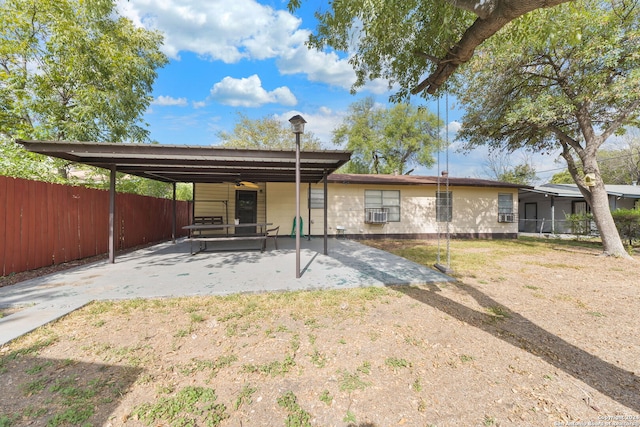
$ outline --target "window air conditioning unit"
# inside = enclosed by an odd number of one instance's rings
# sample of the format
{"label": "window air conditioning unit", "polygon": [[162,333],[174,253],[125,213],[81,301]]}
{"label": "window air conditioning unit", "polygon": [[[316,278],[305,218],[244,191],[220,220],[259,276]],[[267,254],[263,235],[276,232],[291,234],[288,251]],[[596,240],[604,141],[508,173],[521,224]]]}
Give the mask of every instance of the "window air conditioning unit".
{"label": "window air conditioning unit", "polygon": [[498,222],[508,223],[512,223],[515,222],[515,215],[512,213],[499,213]]}
{"label": "window air conditioning unit", "polygon": [[383,224],[388,222],[388,213],[384,211],[367,211],[366,218],[366,222],[369,223],[379,224]]}

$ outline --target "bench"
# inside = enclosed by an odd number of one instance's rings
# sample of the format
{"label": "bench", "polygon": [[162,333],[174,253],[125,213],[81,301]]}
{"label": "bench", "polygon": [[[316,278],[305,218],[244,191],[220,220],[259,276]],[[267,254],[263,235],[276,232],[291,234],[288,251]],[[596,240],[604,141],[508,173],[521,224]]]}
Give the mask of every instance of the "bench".
{"label": "bench", "polygon": [[[193,219],[193,225],[219,225],[224,224],[223,217],[221,216],[195,216]],[[194,234],[203,235],[202,230],[190,230],[190,236],[193,236]]]}
{"label": "bench", "polygon": [[[210,242],[241,241],[261,241],[260,247],[261,253],[265,250],[267,234],[250,234],[248,235],[227,235],[215,237],[209,237],[193,236],[188,239],[191,241],[191,256],[197,253],[207,249],[207,243]],[[198,251],[196,252],[193,251],[193,242],[198,242],[200,246]],[[202,247],[202,243],[204,243],[204,250]]]}

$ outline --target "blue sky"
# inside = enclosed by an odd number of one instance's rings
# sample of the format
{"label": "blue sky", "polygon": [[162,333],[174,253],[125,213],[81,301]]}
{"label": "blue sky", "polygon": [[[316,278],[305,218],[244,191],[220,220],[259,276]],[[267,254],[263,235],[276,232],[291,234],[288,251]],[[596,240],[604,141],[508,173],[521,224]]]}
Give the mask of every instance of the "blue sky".
{"label": "blue sky", "polygon": [[[255,119],[270,116],[286,122],[293,115],[300,114],[308,121],[306,128],[320,138],[326,149],[342,148],[332,144],[332,130],[341,123],[349,105],[369,95],[381,104],[387,104],[390,93],[385,81],[370,82],[355,95],[349,94],[355,75],[344,53],[310,50],[304,44],[315,27],[314,11],[328,8],[326,0],[303,0],[303,8],[293,15],[288,12],[285,0],[120,0],[118,5],[121,15],[128,17],[138,26],[160,30],[166,36],[163,50],[170,60],[169,64],[160,70],[153,91],[154,100],[144,118],[151,133],[151,139],[163,144],[218,145],[218,132],[232,130],[239,112]],[[452,177],[486,177],[486,150],[480,149],[467,154],[457,153],[455,143],[449,151],[449,169]],[[463,110],[451,100],[448,115],[448,126],[452,142]],[[561,167],[548,157],[533,160],[540,171]],[[413,102],[417,105],[426,105],[435,115],[437,105],[417,97]],[[418,168],[413,174],[436,175],[439,169]],[[521,155],[515,154],[513,165],[521,163]],[[443,100],[440,107],[443,122],[445,117]],[[441,153],[441,162],[444,170],[445,153]]]}

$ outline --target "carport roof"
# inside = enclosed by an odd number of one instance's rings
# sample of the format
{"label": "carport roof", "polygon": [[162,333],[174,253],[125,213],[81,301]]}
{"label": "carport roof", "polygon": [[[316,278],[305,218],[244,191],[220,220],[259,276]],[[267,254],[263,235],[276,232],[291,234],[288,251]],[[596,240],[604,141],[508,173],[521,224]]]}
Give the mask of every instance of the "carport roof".
{"label": "carport roof", "polygon": [[[16,140],[29,151],[101,168],[110,168],[115,165],[117,171],[129,174],[165,182],[188,182],[213,183],[243,181],[266,182],[295,182],[295,151],[273,150],[239,149],[214,146],[199,146],[148,144]],[[300,166],[301,182],[319,183],[326,174],[330,174],[349,160],[351,155],[349,151],[323,150],[321,151],[300,151]]]}

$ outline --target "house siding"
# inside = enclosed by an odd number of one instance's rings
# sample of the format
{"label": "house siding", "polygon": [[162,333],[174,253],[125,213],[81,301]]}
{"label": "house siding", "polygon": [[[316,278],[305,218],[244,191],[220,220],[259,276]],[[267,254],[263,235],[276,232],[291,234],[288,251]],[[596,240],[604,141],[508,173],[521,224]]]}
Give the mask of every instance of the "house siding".
{"label": "house siding", "polygon": [[[347,236],[362,238],[392,237],[397,238],[432,238],[447,231],[446,223],[437,223],[435,211],[437,186],[433,185],[388,185],[328,183],[328,208],[327,229],[329,235],[335,235],[338,226],[344,227]],[[494,238],[513,238],[517,236],[517,223],[498,223],[498,194],[513,194],[514,212],[517,212],[518,191],[514,188],[457,186],[450,188],[453,198],[452,220],[449,224],[449,232],[457,237]],[[295,183],[261,183],[258,192],[258,222],[268,222],[280,227],[280,235],[288,235],[292,232],[295,213]],[[228,221],[233,221],[235,209],[235,186],[224,184],[196,184],[194,216],[225,215],[223,201],[228,200],[229,216]],[[365,190],[391,190],[400,191],[400,221],[383,224],[370,224],[365,222]],[[308,184],[300,184],[300,210],[304,227],[303,234],[309,234],[309,213],[311,213],[311,235],[324,235],[324,209],[308,209]],[[324,184],[312,184],[311,188],[323,190]]]}
{"label": "house siding", "polygon": [[[255,191],[257,194],[257,222],[266,222],[266,195],[265,193],[266,185],[263,183],[258,184],[259,188],[255,189],[244,187],[236,188],[235,184],[229,183],[218,184],[216,183],[196,183],[194,186],[194,217],[203,216],[222,216],[224,222],[229,224],[233,222],[235,218],[236,206],[236,191]],[[224,233],[223,230],[216,233]],[[211,234],[216,234],[212,231]]]}
{"label": "house siding", "polygon": [[[438,223],[435,216],[436,186],[342,184],[330,183],[328,187],[328,235],[335,235],[337,226],[345,227],[346,234],[353,237],[357,236],[365,238],[381,236],[406,237],[432,237],[437,235],[439,225],[441,233],[446,231],[446,223]],[[517,189],[474,187],[450,187],[453,194],[453,219],[448,230],[454,235],[480,237],[517,237],[517,223],[498,223],[498,194],[512,194],[514,203],[514,212],[517,212]],[[286,233],[290,233],[295,215],[295,185],[288,183],[268,183],[267,188],[267,213],[268,221],[280,226]],[[365,224],[365,190],[380,190],[400,190],[400,221],[383,224]],[[322,235],[324,231],[322,209],[311,209],[311,235]],[[308,185],[304,184],[301,188],[301,214],[306,235],[308,228],[308,212],[307,207]],[[323,184],[314,184],[312,188],[323,189]]]}

